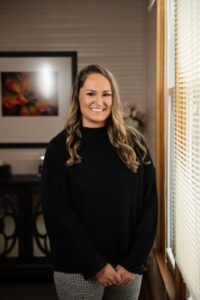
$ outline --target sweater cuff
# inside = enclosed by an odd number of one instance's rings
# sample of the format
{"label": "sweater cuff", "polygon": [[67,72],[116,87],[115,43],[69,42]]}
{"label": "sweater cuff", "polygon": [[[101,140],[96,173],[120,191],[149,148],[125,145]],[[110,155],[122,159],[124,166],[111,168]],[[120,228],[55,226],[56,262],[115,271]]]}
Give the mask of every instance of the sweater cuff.
{"label": "sweater cuff", "polygon": [[98,263],[96,262],[92,264],[89,265],[91,266],[87,266],[87,267],[82,273],[83,276],[85,280],[91,279],[93,277],[105,266],[108,262],[102,258],[102,259],[99,260]]}
{"label": "sweater cuff", "polygon": [[126,270],[130,271],[129,272],[141,275],[144,273],[145,269],[145,264],[137,265],[132,264],[134,265],[132,265],[129,263],[124,259],[124,260],[119,261],[118,265],[119,265],[123,266]]}

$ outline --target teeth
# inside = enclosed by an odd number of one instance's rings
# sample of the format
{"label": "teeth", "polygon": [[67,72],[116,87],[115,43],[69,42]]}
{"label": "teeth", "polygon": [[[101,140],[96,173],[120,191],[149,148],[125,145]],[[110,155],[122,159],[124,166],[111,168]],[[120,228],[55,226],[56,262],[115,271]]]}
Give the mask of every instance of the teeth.
{"label": "teeth", "polygon": [[92,111],[103,111],[103,109],[99,109],[91,108]]}

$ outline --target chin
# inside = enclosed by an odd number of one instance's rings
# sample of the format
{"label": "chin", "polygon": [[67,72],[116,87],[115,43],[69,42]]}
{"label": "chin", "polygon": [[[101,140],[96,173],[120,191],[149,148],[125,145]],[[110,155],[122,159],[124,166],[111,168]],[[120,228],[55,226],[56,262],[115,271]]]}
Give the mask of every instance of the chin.
{"label": "chin", "polygon": [[92,120],[93,122],[98,123],[105,123],[106,121],[106,119],[102,119],[104,120]]}

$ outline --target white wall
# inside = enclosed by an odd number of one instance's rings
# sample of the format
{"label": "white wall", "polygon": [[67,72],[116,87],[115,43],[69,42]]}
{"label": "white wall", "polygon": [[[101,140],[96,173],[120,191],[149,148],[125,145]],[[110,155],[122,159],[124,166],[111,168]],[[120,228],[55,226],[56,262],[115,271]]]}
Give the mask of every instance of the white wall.
{"label": "white wall", "polygon": [[[148,111],[149,107],[153,105],[153,99],[150,84],[147,90],[151,98],[151,104],[146,96],[146,84],[152,80],[150,70],[146,78],[145,72],[146,72],[145,64],[151,57],[148,52],[148,46],[145,41],[146,37],[146,30],[151,30],[146,24],[148,0],[142,0],[61,0],[36,0],[32,1],[28,0],[0,0],[0,51],[78,51],[78,70],[90,63],[99,63],[110,69],[114,74],[119,84],[122,101],[130,103],[136,104],[137,108],[143,112]],[[7,162],[11,163],[13,173],[36,173],[39,156],[45,152],[41,149],[17,150],[5,149],[7,150],[0,149],[0,158]],[[149,35],[150,40],[153,37]]]}

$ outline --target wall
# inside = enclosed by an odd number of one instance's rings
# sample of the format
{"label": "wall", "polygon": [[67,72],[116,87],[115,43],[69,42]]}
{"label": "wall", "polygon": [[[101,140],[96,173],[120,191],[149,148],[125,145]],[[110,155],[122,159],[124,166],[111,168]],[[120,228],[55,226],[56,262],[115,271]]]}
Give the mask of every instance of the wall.
{"label": "wall", "polygon": [[146,113],[145,134],[151,153],[153,161],[155,162],[156,130],[156,72],[156,5],[154,5],[151,12],[146,11],[145,26],[146,37],[145,42],[146,43],[145,50],[146,48],[145,57],[146,61],[145,66],[145,85],[146,89],[145,100],[145,107]]}
{"label": "wall", "polygon": [[[145,31],[149,29],[145,22],[147,7],[147,0],[120,0],[116,1],[112,0],[86,0],[82,1],[66,0],[45,0],[41,1],[37,0],[32,1],[24,0],[13,1],[5,0],[0,0],[0,51],[78,51],[78,70],[90,63],[98,63],[102,64],[111,70],[114,74],[119,84],[121,97],[124,102],[136,104],[137,108],[143,112],[146,111],[145,103],[147,100],[145,93],[145,85],[148,81],[145,75],[145,65],[146,61],[145,54],[145,40],[146,36]],[[13,173],[33,173],[37,172],[37,163],[40,155],[44,153],[44,149],[14,150],[5,149],[7,150],[0,149],[0,158],[12,164]],[[148,102],[147,108],[147,112],[150,104]],[[151,57],[147,54],[147,60]],[[148,94],[151,92],[149,87]]]}

